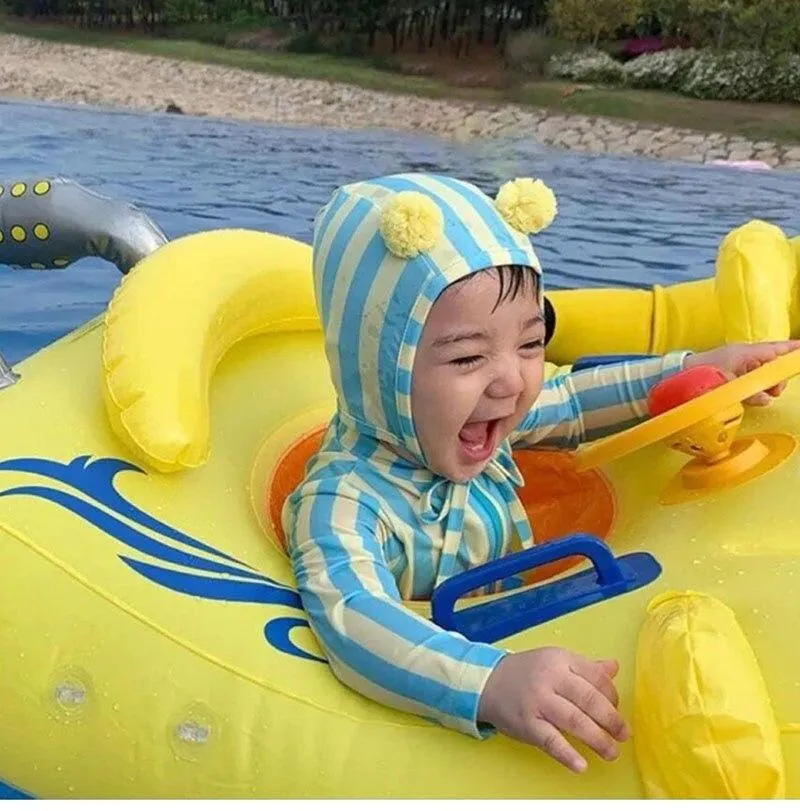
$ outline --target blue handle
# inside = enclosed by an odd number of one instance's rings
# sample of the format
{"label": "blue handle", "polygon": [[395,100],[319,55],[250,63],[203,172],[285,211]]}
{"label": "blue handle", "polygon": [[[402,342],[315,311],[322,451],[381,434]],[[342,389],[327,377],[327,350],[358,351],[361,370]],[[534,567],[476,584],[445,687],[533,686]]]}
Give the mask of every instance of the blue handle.
{"label": "blue handle", "polygon": [[[434,592],[431,599],[433,621],[446,630],[454,630],[475,641],[492,642],[584,607],[641,587],[655,580],[662,571],[656,559],[647,553],[633,553],[616,558],[606,544],[590,534],[575,534],[560,540],[508,555],[447,579]],[[479,588],[552,562],[574,556],[587,557],[593,568],[458,611],[454,610],[456,602],[462,596]]]}
{"label": "blue handle", "polygon": [[579,358],[572,366],[572,371],[579,371],[601,366],[630,361],[644,360],[651,359],[659,356],[650,354],[622,354],[610,355],[590,355]]}

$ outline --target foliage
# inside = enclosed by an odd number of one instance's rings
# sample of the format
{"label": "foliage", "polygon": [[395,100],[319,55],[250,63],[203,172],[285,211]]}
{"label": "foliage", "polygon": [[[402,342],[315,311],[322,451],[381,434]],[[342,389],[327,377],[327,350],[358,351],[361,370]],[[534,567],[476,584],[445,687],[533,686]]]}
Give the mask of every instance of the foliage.
{"label": "foliage", "polygon": [[588,48],[558,56],[552,59],[549,70],[549,75],[553,78],[612,85],[623,84],[625,80],[624,66],[603,51],[592,48]]}
{"label": "foliage", "polygon": [[[777,77],[767,77],[756,57],[745,56],[746,63],[737,69],[730,59],[707,55],[698,61],[690,82],[683,74],[683,57],[669,57],[678,61],[639,63],[629,77],[637,87],[651,83],[648,71],[668,75],[662,80],[696,94],[719,93],[738,95],[791,95],[790,91],[777,89],[792,79],[790,61],[778,59],[774,54],[800,53],[800,0],[0,0],[11,13],[41,20],[56,20],[84,28],[141,28],[170,36],[229,46],[263,41],[251,34],[270,29],[282,45],[295,52],[361,56],[390,61],[397,52],[434,50],[468,60],[476,43],[496,48],[517,75],[537,78],[565,50],[564,43],[592,46],[631,56],[643,50],[642,46],[650,38],[658,43],[679,42],[704,52],[708,49],[764,53],[768,69],[777,71]],[[617,69],[599,57],[587,61],[586,72],[611,79]],[[711,74],[717,65],[726,71],[718,82]]]}
{"label": "foliage", "polygon": [[710,49],[675,49],[643,55],[624,64],[616,62],[602,51],[585,50],[559,56],[551,60],[549,71],[551,76],[575,81],[622,85],[637,88],[670,91],[697,98],[737,101],[800,102],[800,56],[778,52],[768,53],[753,50],[721,51]]}
{"label": "foliage", "polygon": [[641,11],[641,0],[552,0],[550,8],[551,21],[554,28],[560,35],[575,42],[590,42],[596,47],[603,35],[611,37],[619,29],[632,26],[636,23]]}

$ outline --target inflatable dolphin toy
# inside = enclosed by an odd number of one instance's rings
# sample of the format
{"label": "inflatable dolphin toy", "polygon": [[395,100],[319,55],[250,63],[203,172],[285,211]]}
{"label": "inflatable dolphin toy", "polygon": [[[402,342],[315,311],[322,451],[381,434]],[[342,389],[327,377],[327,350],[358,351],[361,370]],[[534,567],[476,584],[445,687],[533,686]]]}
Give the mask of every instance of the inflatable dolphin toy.
{"label": "inflatable dolphin toy", "polygon": [[[10,182],[0,181],[0,263],[19,268],[46,269],[63,269],[75,261],[88,256],[99,256],[114,264],[124,275],[141,259],[168,241],[167,237],[151,218],[135,205],[102,195],[64,177],[58,176],[51,178],[20,179]],[[0,389],[14,383],[18,378],[0,354]]]}
{"label": "inflatable dolphin toy", "polygon": [[169,240],[148,215],[132,204],[101,195],[63,177],[50,179],[22,180],[10,183],[0,182],[0,263],[22,268],[44,269],[60,269],[85,256],[99,256],[116,265],[124,275],[141,259]]}

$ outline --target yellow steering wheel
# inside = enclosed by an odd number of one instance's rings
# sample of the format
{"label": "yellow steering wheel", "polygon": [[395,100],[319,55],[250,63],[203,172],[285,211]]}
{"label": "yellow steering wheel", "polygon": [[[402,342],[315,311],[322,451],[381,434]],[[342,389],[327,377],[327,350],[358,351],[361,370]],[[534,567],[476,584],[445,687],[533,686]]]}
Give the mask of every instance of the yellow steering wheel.
{"label": "yellow steering wheel", "polygon": [[800,350],[795,350],[766,363],[760,367],[703,394],[685,403],[618,434],[599,440],[576,452],[574,456],[578,470],[585,470],[606,464],[651,444],[687,430],[707,418],[732,407],[757,394],[800,374]]}

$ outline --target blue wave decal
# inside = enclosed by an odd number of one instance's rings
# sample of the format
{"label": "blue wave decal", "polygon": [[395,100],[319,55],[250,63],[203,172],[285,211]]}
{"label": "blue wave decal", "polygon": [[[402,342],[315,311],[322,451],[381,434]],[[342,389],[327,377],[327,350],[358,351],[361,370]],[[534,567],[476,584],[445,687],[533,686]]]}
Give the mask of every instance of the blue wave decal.
{"label": "blue wave decal", "polygon": [[282,605],[302,609],[299,595],[296,591],[266,583],[203,577],[168,569],[121,556],[122,560],[132,569],[152,581],[178,592],[203,598],[231,602],[246,602],[270,605]]}
{"label": "blue wave decal", "polygon": [[133,549],[166,562],[201,570],[235,575],[269,582],[273,581],[248,569],[241,569],[178,550],[157,541],[84,500],[63,491],[48,487],[38,486],[21,486],[0,492],[0,497],[15,495],[27,495],[41,498],[64,507],[108,534],[118,539]]}
{"label": "blue wave decal", "polygon": [[13,786],[0,780],[0,800],[21,800],[34,799],[33,795],[28,794]]}
{"label": "blue wave decal", "polygon": [[116,489],[114,482],[116,475],[124,470],[144,474],[143,469],[127,461],[110,458],[102,458],[89,462],[90,456],[83,455],[66,464],[52,460],[39,458],[17,458],[0,462],[0,471],[26,472],[36,474],[65,484],[94,499],[113,511],[149,529],[193,548],[250,568],[247,564],[242,564],[234,558],[177,530],[146,513],[125,499]]}
{"label": "blue wave decal", "polygon": [[[50,486],[30,485],[13,487],[0,492],[0,497],[25,496],[42,499],[60,506],[137,552],[165,563],[180,566],[195,571],[190,573],[119,555],[120,559],[131,569],[151,582],[177,593],[213,600],[281,606],[302,611],[300,596],[296,590],[256,571],[249,565],[154,518],[129,502],[116,491],[114,477],[122,471],[145,472],[127,461],[108,458],[89,461],[90,456],[81,456],[66,464],[49,459],[23,458],[0,461],[0,470],[37,474],[70,487],[100,503],[104,509],[71,493]],[[290,632],[298,627],[310,627],[306,619],[294,617],[278,617],[269,621],[264,628],[264,638],[273,647],[283,653],[314,662],[327,661],[301,649],[290,640]],[[116,517],[112,512],[184,546],[214,556],[215,561],[166,544]]]}
{"label": "blue wave decal", "polygon": [[317,662],[326,663],[325,659],[305,651],[294,644],[290,637],[291,631],[299,627],[310,627],[309,623],[305,620],[295,618],[281,617],[270,620],[265,626],[264,631],[265,640],[275,648],[285,653]]}

